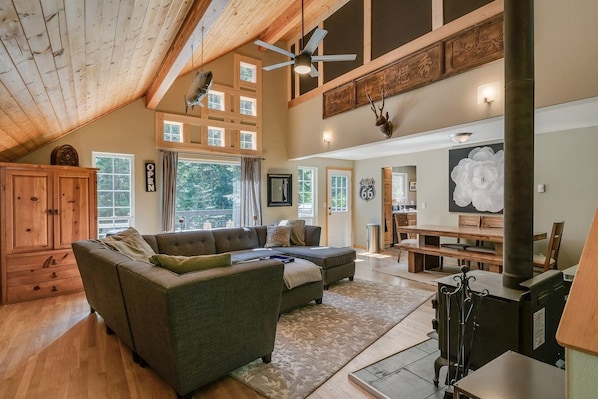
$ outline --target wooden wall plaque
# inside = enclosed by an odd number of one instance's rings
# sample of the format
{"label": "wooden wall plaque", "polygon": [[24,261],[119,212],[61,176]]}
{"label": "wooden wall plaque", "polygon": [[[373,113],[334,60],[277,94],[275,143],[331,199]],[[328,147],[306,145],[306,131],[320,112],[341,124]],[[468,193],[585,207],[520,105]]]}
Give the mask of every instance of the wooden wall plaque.
{"label": "wooden wall plaque", "polygon": [[353,109],[355,106],[355,84],[353,81],[326,92],[323,95],[323,116],[324,118]]}
{"label": "wooden wall plaque", "polygon": [[504,53],[503,17],[499,17],[480,24],[450,39],[445,42],[445,74],[449,75],[465,71],[492,61],[502,58]]}
{"label": "wooden wall plaque", "polygon": [[385,91],[387,96],[391,96],[411,90],[433,82],[440,79],[442,67],[441,48],[440,44],[436,44],[404,58],[388,66],[381,70],[365,76],[364,78],[356,80],[356,105],[359,106],[370,103],[365,94],[369,94],[375,100],[380,98],[381,88]]}

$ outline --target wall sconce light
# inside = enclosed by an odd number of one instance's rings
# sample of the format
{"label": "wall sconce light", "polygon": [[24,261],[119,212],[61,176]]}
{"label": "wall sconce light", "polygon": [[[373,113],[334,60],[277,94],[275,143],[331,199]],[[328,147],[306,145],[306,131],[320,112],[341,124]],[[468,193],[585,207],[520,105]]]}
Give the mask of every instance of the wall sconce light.
{"label": "wall sconce light", "polygon": [[478,104],[487,103],[485,104],[490,104],[497,99],[498,92],[499,90],[499,86],[498,82],[495,82],[483,85],[478,87]]}
{"label": "wall sconce light", "polygon": [[331,143],[332,134],[329,132],[327,131],[323,133],[322,139],[324,143],[329,144]]}
{"label": "wall sconce light", "polygon": [[451,134],[450,137],[451,138],[453,142],[460,144],[464,143],[469,140],[469,139],[472,134],[471,132],[463,132],[459,133]]}

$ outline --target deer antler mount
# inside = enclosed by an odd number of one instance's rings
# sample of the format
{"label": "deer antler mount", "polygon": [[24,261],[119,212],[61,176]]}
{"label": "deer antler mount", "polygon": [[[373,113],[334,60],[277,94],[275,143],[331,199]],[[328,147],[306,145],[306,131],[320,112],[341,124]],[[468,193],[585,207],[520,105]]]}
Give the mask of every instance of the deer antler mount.
{"label": "deer antler mount", "polygon": [[375,125],[379,127],[380,131],[389,139],[392,135],[394,127],[392,123],[389,119],[389,114],[387,111],[385,117],[383,113],[384,107],[385,93],[383,89],[381,89],[381,93],[382,103],[379,108],[380,114],[379,115],[374,102],[368,92],[366,95],[371,105],[372,110],[376,116],[376,120]]}

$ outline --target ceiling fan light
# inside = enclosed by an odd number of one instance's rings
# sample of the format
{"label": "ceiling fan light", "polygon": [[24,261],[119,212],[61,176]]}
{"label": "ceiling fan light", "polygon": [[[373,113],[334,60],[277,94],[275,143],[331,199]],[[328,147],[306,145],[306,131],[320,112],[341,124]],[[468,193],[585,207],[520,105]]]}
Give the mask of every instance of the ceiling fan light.
{"label": "ceiling fan light", "polygon": [[311,58],[309,54],[308,54],[303,53],[295,57],[295,64],[294,69],[296,73],[302,74],[306,74],[310,72],[311,70]]}

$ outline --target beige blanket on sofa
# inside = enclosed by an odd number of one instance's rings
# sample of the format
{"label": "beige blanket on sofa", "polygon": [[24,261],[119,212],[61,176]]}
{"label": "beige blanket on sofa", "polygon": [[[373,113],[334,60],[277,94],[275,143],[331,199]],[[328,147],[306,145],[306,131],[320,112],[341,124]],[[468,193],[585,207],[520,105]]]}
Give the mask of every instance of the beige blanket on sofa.
{"label": "beige blanket on sofa", "polygon": [[288,289],[292,289],[301,285],[311,282],[322,281],[322,276],[320,267],[309,261],[303,259],[295,258],[295,261],[284,264],[284,270],[283,279]]}

